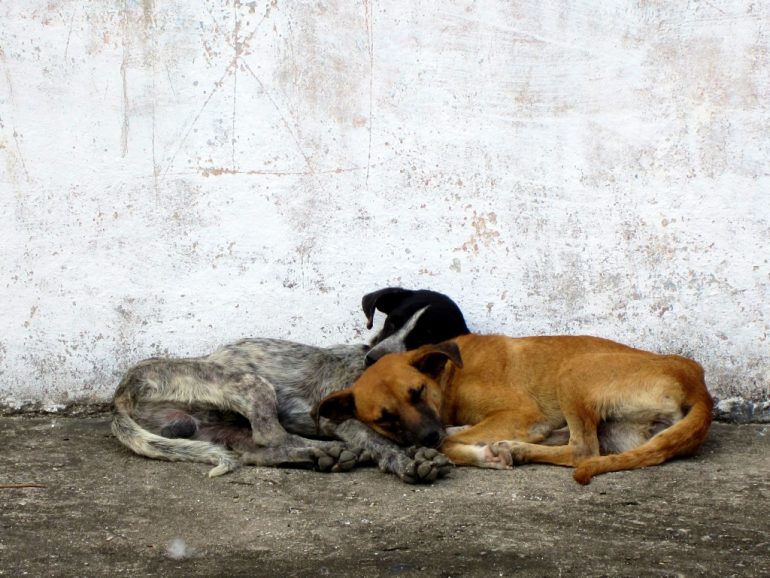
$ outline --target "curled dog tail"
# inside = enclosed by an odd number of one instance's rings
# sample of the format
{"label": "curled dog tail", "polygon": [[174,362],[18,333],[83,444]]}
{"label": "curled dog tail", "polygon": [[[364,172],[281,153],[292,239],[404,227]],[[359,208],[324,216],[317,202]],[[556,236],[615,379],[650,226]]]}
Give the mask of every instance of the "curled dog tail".
{"label": "curled dog tail", "polygon": [[112,432],[120,442],[137,454],[151,458],[173,461],[188,461],[215,464],[214,468],[209,471],[208,477],[220,476],[237,468],[238,462],[236,454],[220,446],[210,442],[178,438],[166,438],[147,431],[130,416],[136,405],[126,385],[131,376],[127,376],[117,390],[114,401],[116,411],[111,426]]}
{"label": "curled dog tail", "polygon": [[688,400],[689,410],[682,419],[655,435],[638,447],[618,454],[591,457],[579,462],[575,469],[573,476],[576,481],[584,485],[590,483],[592,477],[602,473],[639,468],[659,464],[674,457],[692,454],[705,441],[712,419],[713,402],[703,383],[702,389],[692,396],[694,399]]}

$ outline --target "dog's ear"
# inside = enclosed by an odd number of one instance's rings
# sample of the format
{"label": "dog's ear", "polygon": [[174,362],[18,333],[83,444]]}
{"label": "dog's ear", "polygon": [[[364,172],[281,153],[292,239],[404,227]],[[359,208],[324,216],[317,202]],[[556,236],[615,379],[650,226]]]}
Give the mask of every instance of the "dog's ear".
{"label": "dog's ear", "polygon": [[415,352],[415,356],[412,360],[411,364],[421,372],[428,375],[435,380],[442,371],[449,360],[458,368],[463,368],[463,363],[459,349],[453,341],[446,341],[435,345],[424,346]]}
{"label": "dog's ear", "polygon": [[372,329],[375,308],[387,314],[405,298],[412,295],[414,291],[396,287],[389,287],[365,295],[362,300],[362,307],[367,319],[367,329]]}
{"label": "dog's ear", "polygon": [[312,410],[311,415],[318,425],[319,418],[323,417],[335,423],[341,423],[349,419],[355,418],[355,398],[352,390],[349,388],[330,394],[323,399]]}

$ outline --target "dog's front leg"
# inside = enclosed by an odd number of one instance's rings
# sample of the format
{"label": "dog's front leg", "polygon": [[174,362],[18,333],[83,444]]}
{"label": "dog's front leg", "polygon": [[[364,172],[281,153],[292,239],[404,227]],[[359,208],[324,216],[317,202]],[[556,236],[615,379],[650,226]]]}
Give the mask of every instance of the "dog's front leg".
{"label": "dog's front leg", "polygon": [[437,478],[446,476],[453,466],[452,462],[444,455],[435,450],[427,448],[420,448],[408,451],[375,432],[365,425],[357,420],[349,419],[337,426],[335,434],[346,443],[351,450],[358,451],[372,459],[379,467],[381,471],[393,473],[406,483],[431,483]]}

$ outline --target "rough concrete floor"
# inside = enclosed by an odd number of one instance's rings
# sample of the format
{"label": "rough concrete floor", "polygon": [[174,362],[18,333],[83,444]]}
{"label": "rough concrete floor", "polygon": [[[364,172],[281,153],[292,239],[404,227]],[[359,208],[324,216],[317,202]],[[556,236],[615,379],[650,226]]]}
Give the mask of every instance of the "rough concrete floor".
{"label": "rough concrete floor", "polygon": [[246,468],[213,481],[205,477],[208,465],[174,464],[140,458],[121,448],[109,432],[107,419],[27,418],[0,418],[0,484],[38,483],[44,488],[0,488],[0,575],[5,576],[494,576],[770,576],[770,425],[714,425],[709,440],[697,457],[642,470],[604,475],[585,488],[572,481],[569,470],[550,466],[527,466],[508,472],[456,468],[451,477],[429,486],[410,486],[370,468],[343,474],[322,474],[302,470]]}

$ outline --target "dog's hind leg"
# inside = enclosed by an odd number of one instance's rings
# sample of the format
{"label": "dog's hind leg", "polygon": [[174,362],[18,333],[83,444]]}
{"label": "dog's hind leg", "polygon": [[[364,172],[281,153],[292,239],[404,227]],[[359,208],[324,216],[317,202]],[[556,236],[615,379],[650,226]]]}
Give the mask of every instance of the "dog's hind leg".
{"label": "dog's hind leg", "polygon": [[182,404],[167,402],[155,402],[153,403],[138,403],[134,409],[133,415],[137,422],[149,431],[170,439],[185,438],[189,439],[195,437],[200,422],[189,412],[190,408]]}
{"label": "dog's hind leg", "polygon": [[226,384],[219,385],[230,393],[227,397],[230,409],[246,417],[251,425],[250,439],[242,438],[229,444],[234,449],[242,454],[241,462],[255,465],[270,466],[286,464],[309,465],[320,471],[341,471],[350,469],[356,464],[356,454],[346,449],[342,442],[307,439],[287,432],[279,421],[278,401],[274,386],[259,376],[245,373],[233,376]]}
{"label": "dog's hind leg", "polygon": [[511,440],[502,440],[489,445],[488,449],[494,457],[506,466],[529,463],[544,463],[563,466],[575,466],[587,458],[599,455],[599,444],[596,419],[592,413],[583,411],[577,414],[568,415],[569,442],[565,445],[546,445],[558,440],[559,435],[546,437],[539,443],[533,443],[515,439]]}
{"label": "dog's hind leg", "polygon": [[583,397],[576,395],[577,388],[570,388],[561,391],[560,404],[566,420],[570,438],[566,445],[545,445],[551,442],[552,436],[548,436],[538,440],[504,439],[490,445],[489,449],[494,456],[499,459],[507,466],[528,463],[544,463],[563,466],[575,466],[587,458],[600,455],[600,447],[597,429],[600,418],[595,408],[585,402]]}
{"label": "dog's hind leg", "polygon": [[[276,395],[273,386],[266,381],[249,373],[231,371],[219,364],[198,360],[148,360],[131,369],[120,384],[114,399],[116,414],[111,427],[117,438],[125,445],[140,455],[159,459],[207,462],[217,466],[209,472],[209,477],[217,476],[233,470],[238,464],[235,445],[228,442],[229,438],[249,440],[245,451],[263,447],[288,448],[310,448],[304,455],[315,458],[313,463],[320,469],[328,469],[327,462],[333,461],[332,470],[349,469],[355,462],[355,456],[339,442],[324,442],[304,439],[286,432],[278,420]],[[243,428],[221,423],[215,417],[202,428],[201,413],[194,408],[216,408],[221,412],[244,415]],[[279,462],[306,461],[307,457],[298,458],[295,451]],[[136,423],[135,417],[146,424]],[[236,452],[229,451],[228,447],[234,448]]]}
{"label": "dog's hind leg", "polygon": [[[170,438],[188,438],[200,443],[204,442],[231,449],[240,454],[250,454],[249,458],[239,462],[265,466],[285,464],[311,465],[322,471],[339,471],[352,469],[357,457],[345,449],[343,442],[311,440],[287,432],[278,419],[278,402],[274,386],[259,376],[246,372],[229,372],[217,364],[197,364],[178,365],[174,377],[180,385],[163,391],[166,397],[174,397],[177,403],[165,402],[158,404],[152,416],[161,434]],[[217,410],[185,410],[184,401]],[[233,420],[238,416],[244,416],[239,420]]]}
{"label": "dog's hind leg", "polygon": [[515,440],[504,440],[489,445],[487,449],[506,466],[522,464],[534,462],[565,466],[573,466],[575,462],[573,448],[568,445],[560,445],[554,446],[522,442]]}
{"label": "dog's hind leg", "polygon": [[[171,423],[163,421],[170,411],[183,415],[177,409],[192,401],[187,385],[197,381],[195,373],[204,365],[194,361],[147,360],[129,370],[119,385],[114,397],[115,414],[111,427],[114,434],[119,441],[137,454],[152,458],[173,461],[194,461],[216,465],[208,474],[213,477],[231,471],[237,466],[236,455],[224,447],[201,441],[190,440],[195,431],[195,424],[189,420],[189,415],[181,419],[172,418]],[[148,430],[147,425],[158,433],[165,428],[166,437]],[[141,420],[143,416],[150,422],[146,424],[137,423],[136,418]],[[183,369],[181,378],[177,369]],[[159,411],[154,411],[152,407],[160,407]]]}
{"label": "dog's hind leg", "polygon": [[344,445],[338,442],[326,442],[315,440],[302,440],[293,446],[295,436],[288,436],[288,445],[260,445],[254,441],[251,428],[244,418],[246,425],[227,423],[222,419],[214,419],[201,420],[194,436],[195,440],[210,442],[217,446],[223,446],[233,450],[239,455],[238,463],[259,466],[269,466],[292,465],[313,467],[320,471],[344,471],[352,468],[357,461],[355,455],[345,449]]}
{"label": "dog's hind leg", "polygon": [[527,404],[523,402],[515,411],[498,411],[474,425],[452,434],[444,440],[441,450],[458,465],[470,465],[481,467],[502,469],[512,466],[512,461],[494,450],[492,445],[505,439],[534,444],[544,441],[554,428],[559,425],[550,423],[544,414],[533,403]]}
{"label": "dog's hind leg", "polygon": [[[567,446],[548,447],[507,440],[494,445],[493,452],[512,463],[536,462],[576,467],[575,480],[586,484],[595,473],[641,466],[631,460],[624,461],[620,456],[635,455],[636,447],[652,445],[647,441],[682,419],[682,395],[674,378],[661,371],[668,364],[678,366],[685,363],[675,359],[652,360],[634,354],[601,359],[603,363],[595,363],[585,367],[577,366],[563,372],[559,386],[559,403],[567,422],[570,438]],[[659,463],[665,459],[655,456],[642,465]],[[599,455],[618,451],[623,453],[603,457]],[[606,470],[594,467],[600,462]],[[599,374],[598,366],[605,374]]]}
{"label": "dog's hind leg", "polygon": [[[648,426],[651,437],[635,448],[618,448],[626,450],[617,454],[590,457],[575,466],[574,479],[583,485],[589,483],[592,476],[607,472],[639,468],[659,464],[673,457],[692,454],[706,438],[712,419],[713,401],[706,388],[702,366],[691,360],[677,356],[659,356],[652,359],[634,360],[637,364],[625,363],[627,369],[631,365],[636,371],[623,381],[613,383],[613,399],[605,400],[604,405],[611,410],[606,412],[610,417]],[[613,368],[608,364],[604,364],[611,372]]]}
{"label": "dog's hind leg", "polygon": [[209,477],[215,477],[231,471],[237,467],[237,455],[221,446],[202,441],[180,438],[168,438],[149,432],[125,413],[118,413],[114,417],[111,427],[113,433],[119,441],[136,453],[147,457],[172,461],[190,461],[214,464],[215,466],[209,473]]}

